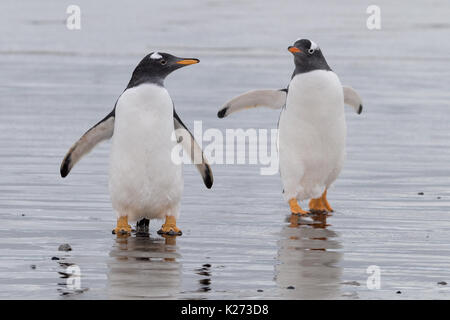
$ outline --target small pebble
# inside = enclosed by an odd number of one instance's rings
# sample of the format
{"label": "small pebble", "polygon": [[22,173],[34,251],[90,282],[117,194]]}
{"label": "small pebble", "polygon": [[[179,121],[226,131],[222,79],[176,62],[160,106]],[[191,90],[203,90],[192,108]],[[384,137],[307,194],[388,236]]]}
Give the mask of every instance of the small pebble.
{"label": "small pebble", "polygon": [[355,292],[345,292],[341,295],[344,297],[346,297],[357,298],[358,296],[359,295]]}
{"label": "small pebble", "polygon": [[207,285],[211,284],[211,280],[209,279],[203,279],[199,280],[199,283],[203,285]]}
{"label": "small pebble", "polygon": [[36,265],[30,265],[31,269],[36,269]]}
{"label": "small pebble", "polygon": [[263,290],[262,289],[258,289],[257,292],[263,292]]}
{"label": "small pebble", "polygon": [[447,282],[443,281],[441,281],[436,284],[440,285],[447,285]]}
{"label": "small pebble", "polygon": [[287,289],[291,289],[291,290],[296,288],[293,286],[288,286]]}
{"label": "small pebble", "polygon": [[424,195],[424,192],[419,192],[418,195]]}
{"label": "small pebble", "polygon": [[441,199],[441,197],[437,197],[437,199]]}
{"label": "small pebble", "polygon": [[25,214],[21,214],[21,216],[25,216]]}
{"label": "small pebble", "polygon": [[58,249],[58,251],[71,251],[72,249],[70,245],[68,244],[61,244]]}
{"label": "small pebble", "polygon": [[60,260],[60,258],[54,256],[54,257],[51,258],[51,260]]}
{"label": "small pebble", "polygon": [[403,293],[400,291],[395,292],[398,294],[399,294]]}
{"label": "small pebble", "polygon": [[211,266],[211,264],[204,264],[203,267],[208,268],[212,267]]}

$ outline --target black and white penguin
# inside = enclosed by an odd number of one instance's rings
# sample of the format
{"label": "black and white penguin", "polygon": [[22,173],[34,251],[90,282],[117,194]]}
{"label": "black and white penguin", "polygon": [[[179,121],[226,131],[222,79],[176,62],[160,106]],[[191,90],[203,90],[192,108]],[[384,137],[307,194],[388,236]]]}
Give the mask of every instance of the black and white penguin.
{"label": "black and white penguin", "polygon": [[343,87],[337,75],[332,71],[317,44],[310,40],[300,39],[287,49],[294,55],[295,69],[287,89],[273,90],[256,90],[248,92],[236,97],[224,104],[218,113],[218,117],[222,118],[232,113],[240,110],[262,106],[278,109],[282,109],[278,125],[279,130],[278,134],[279,166],[283,187],[284,198],[289,203],[292,214],[308,214],[298,205],[298,200],[311,199],[309,206],[311,212],[329,212],[333,211],[327,200],[327,191],[330,186],[337,178],[342,169],[345,158],[346,125],[344,110],[344,103],[352,106],[359,115],[362,111],[362,102],[358,94],[351,87]]}
{"label": "black and white penguin", "polygon": [[66,177],[75,164],[86,154],[101,141],[112,137],[112,144],[110,154],[109,187],[112,204],[117,214],[117,225],[113,233],[130,235],[131,227],[127,221],[138,221],[138,231],[148,231],[148,219],[166,219],[158,233],[172,235],[181,235],[181,231],[176,225],[183,188],[182,164],[172,159],[172,151],[177,143],[181,143],[186,152],[190,155],[200,173],[207,188],[211,188],[213,181],[213,175],[200,147],[175,111],[172,100],[164,85],[165,78],[172,72],[184,66],[198,63],[199,59],[184,59],[165,53],[153,52],[142,59],[135,69],[127,87],[118,99],[112,112],[83,135],[71,148],[61,164],[60,172],[62,177]]}

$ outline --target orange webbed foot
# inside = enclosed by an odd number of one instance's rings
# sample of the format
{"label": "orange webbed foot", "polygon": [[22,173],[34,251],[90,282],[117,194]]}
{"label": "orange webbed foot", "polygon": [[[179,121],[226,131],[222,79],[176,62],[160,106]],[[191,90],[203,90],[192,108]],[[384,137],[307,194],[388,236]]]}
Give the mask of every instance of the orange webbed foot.
{"label": "orange webbed foot", "polygon": [[117,235],[119,237],[127,236],[131,235],[132,228],[131,227],[128,223],[128,217],[126,216],[122,216],[117,219],[117,224],[116,228],[113,229],[112,233]]}
{"label": "orange webbed foot", "polygon": [[303,210],[299,205],[297,199],[293,198],[294,199],[289,200],[290,210],[291,208],[291,213],[294,214],[307,215],[309,212]]}
{"label": "orange webbed foot", "polygon": [[175,217],[171,216],[166,216],[166,218],[165,222],[162,226],[160,230],[157,231],[158,234],[163,235],[169,235],[173,236],[178,235],[182,235],[182,231],[176,226],[176,221]]}

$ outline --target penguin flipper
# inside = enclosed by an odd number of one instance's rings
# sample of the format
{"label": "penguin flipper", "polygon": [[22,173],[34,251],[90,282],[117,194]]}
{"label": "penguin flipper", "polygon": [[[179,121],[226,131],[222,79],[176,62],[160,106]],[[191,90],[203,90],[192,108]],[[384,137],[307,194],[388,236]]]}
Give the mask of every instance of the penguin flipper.
{"label": "penguin flipper", "polygon": [[287,89],[274,90],[268,89],[263,90],[253,90],[240,95],[230,100],[224,104],[217,114],[219,118],[223,118],[227,116],[232,113],[242,110],[259,107],[268,107],[274,109],[281,109],[285,105],[286,101],[287,93]]}
{"label": "penguin flipper", "polygon": [[99,143],[104,140],[111,138],[113,134],[114,129],[115,115],[115,107],[112,112],[85,133],[69,150],[63,160],[60,169],[60,173],[63,178],[67,176],[73,167],[82,157],[88,153]]}
{"label": "penguin flipper", "polygon": [[362,100],[358,93],[351,87],[347,86],[343,86],[344,100],[345,104],[350,106],[354,109],[357,114],[361,114],[363,108],[362,101]]}
{"label": "penguin flipper", "polygon": [[213,184],[213,176],[212,171],[205,157],[201,148],[195,140],[192,134],[189,130],[184,124],[179,117],[174,109],[173,113],[174,117],[174,122],[175,132],[177,139],[181,144],[184,150],[189,153],[192,163],[196,165],[197,169],[201,175],[203,179],[205,185],[209,190]]}

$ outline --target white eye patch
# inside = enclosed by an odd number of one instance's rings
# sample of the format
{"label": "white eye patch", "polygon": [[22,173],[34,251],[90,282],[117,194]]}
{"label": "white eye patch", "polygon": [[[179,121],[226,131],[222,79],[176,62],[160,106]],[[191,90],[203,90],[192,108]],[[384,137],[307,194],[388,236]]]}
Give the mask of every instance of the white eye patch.
{"label": "white eye patch", "polygon": [[157,51],[153,53],[150,57],[150,58],[155,60],[163,58],[162,57]]}
{"label": "white eye patch", "polygon": [[309,50],[307,51],[311,54],[315,52],[315,50],[319,49],[318,48],[317,44],[314,42],[310,40],[311,44]]}

